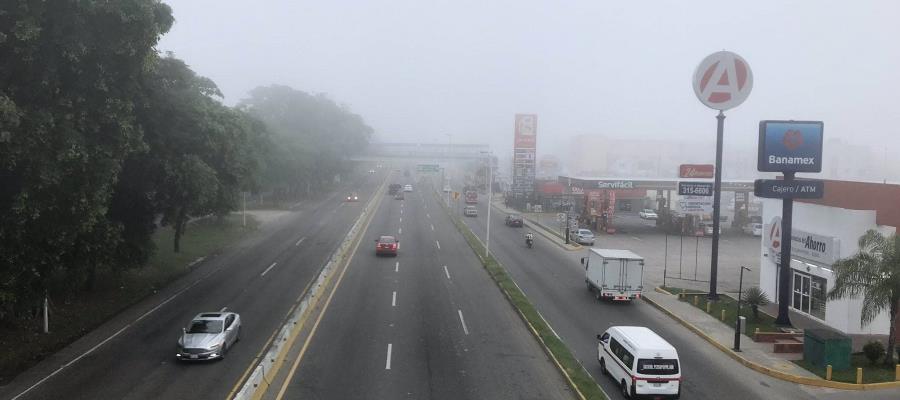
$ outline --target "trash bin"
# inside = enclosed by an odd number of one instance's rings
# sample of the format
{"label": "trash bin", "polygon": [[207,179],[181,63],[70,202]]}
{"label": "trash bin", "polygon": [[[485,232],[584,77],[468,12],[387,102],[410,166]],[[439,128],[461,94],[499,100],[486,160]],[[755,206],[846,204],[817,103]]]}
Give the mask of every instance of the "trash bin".
{"label": "trash bin", "polygon": [[830,364],[834,370],[844,370],[850,368],[851,343],[851,339],[847,336],[836,331],[827,329],[804,329],[804,359],[813,365],[823,368]]}

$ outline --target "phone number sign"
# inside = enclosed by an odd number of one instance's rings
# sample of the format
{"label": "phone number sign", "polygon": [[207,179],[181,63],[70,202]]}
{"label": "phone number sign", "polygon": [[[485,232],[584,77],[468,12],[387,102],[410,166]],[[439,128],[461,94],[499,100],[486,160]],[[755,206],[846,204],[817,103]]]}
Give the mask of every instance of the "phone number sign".
{"label": "phone number sign", "polygon": [[678,182],[678,194],[682,196],[713,196],[713,182]]}

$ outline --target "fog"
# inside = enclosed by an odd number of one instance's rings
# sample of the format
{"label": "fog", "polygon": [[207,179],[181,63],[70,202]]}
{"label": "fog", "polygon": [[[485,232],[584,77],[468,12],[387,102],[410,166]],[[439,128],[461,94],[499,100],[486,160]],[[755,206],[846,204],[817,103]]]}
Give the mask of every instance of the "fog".
{"label": "fog", "polygon": [[[376,130],[376,140],[490,144],[497,154],[511,153],[514,113],[538,114],[538,155],[554,154],[564,161],[575,146],[576,135],[696,142],[709,150],[709,159],[685,162],[712,161],[716,112],[699,103],[690,85],[695,67],[706,55],[722,49],[736,52],[749,62],[754,76],[754,89],[746,103],[726,113],[726,162],[731,154],[755,150],[759,119],[824,120],[826,140],[837,138],[863,152],[872,151],[875,179],[900,180],[900,167],[893,162],[900,147],[900,113],[895,110],[900,86],[900,51],[891,45],[900,34],[900,1],[760,1],[739,3],[715,1],[600,2],[596,1],[405,1],[167,0],[178,22],[157,47],[172,52],[221,86],[227,104],[235,104],[256,86],[280,83],[308,92],[325,93],[359,113]],[[840,153],[840,145],[828,144],[826,154]]]}

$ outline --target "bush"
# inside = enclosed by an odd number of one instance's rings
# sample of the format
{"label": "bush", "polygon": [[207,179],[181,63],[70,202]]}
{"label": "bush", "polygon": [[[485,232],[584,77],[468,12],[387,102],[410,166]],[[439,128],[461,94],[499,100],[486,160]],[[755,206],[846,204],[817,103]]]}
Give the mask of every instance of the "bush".
{"label": "bush", "polygon": [[868,359],[872,365],[875,365],[879,359],[883,356],[885,352],[885,348],[883,344],[879,341],[870,341],[863,346],[863,353]]}
{"label": "bush", "polygon": [[759,319],[758,307],[763,306],[769,303],[769,300],[766,293],[762,291],[759,287],[754,286],[749,288],[744,291],[742,301],[750,305],[753,315],[754,321]]}

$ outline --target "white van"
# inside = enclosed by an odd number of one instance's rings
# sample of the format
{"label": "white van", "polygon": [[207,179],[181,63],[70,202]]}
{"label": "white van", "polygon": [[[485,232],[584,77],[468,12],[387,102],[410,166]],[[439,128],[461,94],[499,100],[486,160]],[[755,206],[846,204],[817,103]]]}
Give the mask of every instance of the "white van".
{"label": "white van", "polygon": [[647,327],[625,326],[612,326],[604,333],[597,336],[600,341],[598,345],[598,358],[602,374],[611,376],[617,383],[622,393],[626,398],[645,397],[656,399],[676,399],[680,398],[681,378],[680,364],[677,352],[673,346]]}

